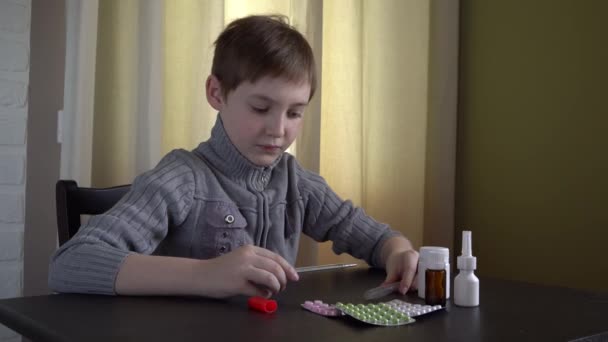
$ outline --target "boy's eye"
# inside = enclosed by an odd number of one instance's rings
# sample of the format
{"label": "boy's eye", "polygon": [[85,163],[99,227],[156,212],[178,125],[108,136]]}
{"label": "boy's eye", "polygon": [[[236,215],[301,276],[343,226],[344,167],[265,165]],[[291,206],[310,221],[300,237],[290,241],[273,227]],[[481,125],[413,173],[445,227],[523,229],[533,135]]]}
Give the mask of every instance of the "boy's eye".
{"label": "boy's eye", "polygon": [[251,107],[254,112],[259,113],[266,113],[268,110],[268,108],[262,107],[257,107],[253,106]]}
{"label": "boy's eye", "polygon": [[298,118],[302,117],[302,113],[298,112],[289,112],[288,115],[290,118]]}

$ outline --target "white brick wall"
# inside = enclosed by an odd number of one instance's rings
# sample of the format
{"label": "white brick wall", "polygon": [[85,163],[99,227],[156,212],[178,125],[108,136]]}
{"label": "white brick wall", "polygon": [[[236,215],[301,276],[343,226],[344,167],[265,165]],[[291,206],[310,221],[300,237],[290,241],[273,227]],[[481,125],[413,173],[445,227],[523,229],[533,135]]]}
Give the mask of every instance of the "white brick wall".
{"label": "white brick wall", "polygon": [[29,16],[29,4],[22,1],[21,3],[17,2],[18,1],[13,2],[3,1],[2,7],[2,11],[0,13],[0,31],[19,33],[20,32],[29,31],[29,24],[26,18]]}
{"label": "white brick wall", "polygon": [[10,71],[17,72],[24,72],[28,70],[28,66],[29,62],[27,45],[21,42],[16,42],[9,39],[0,39],[0,44],[3,48],[0,52],[0,70]]}
{"label": "white brick wall", "polygon": [[[0,228],[3,223],[17,223],[22,224],[24,221],[24,194],[21,192],[17,192],[9,190],[2,191],[3,186],[0,186]],[[0,248],[5,248],[3,241],[0,240]],[[17,189],[22,188],[20,185]]]}
{"label": "white brick wall", "polygon": [[[25,177],[25,158],[22,154],[14,153],[0,153],[0,185],[17,184],[23,184]],[[1,128],[0,132],[2,132]]]}
{"label": "white brick wall", "polygon": [[[8,80],[0,79],[0,105],[6,107],[21,108],[25,106],[27,101],[27,89],[26,84],[20,82]],[[0,41],[0,46],[4,43]],[[2,54],[0,51],[0,59]]]}
{"label": "white brick wall", "polygon": [[[24,218],[26,162],[26,136],[28,100],[31,0],[0,0],[0,299],[20,296],[22,294]],[[21,341],[20,336],[6,327],[0,325],[0,342]]]}
{"label": "white brick wall", "polygon": [[16,263],[10,265],[8,264],[3,266],[0,270],[0,292],[2,295],[0,298],[10,298],[17,297],[21,294],[22,274],[22,267]]}
{"label": "white brick wall", "polygon": [[23,238],[24,234],[20,231],[0,231],[0,241],[3,241],[3,247],[0,251],[0,260],[7,261],[17,261],[22,260],[23,256]]}
{"label": "white brick wall", "polygon": [[26,132],[26,117],[4,117],[0,116],[0,151],[5,150],[6,145],[15,145],[21,147],[22,150],[25,151]]}

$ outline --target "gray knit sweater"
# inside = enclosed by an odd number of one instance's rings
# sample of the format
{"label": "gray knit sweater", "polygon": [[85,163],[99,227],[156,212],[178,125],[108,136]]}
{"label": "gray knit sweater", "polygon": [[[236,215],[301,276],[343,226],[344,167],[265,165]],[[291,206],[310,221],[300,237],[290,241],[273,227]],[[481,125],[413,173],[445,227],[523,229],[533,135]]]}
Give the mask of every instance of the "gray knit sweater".
{"label": "gray knit sweater", "polygon": [[292,155],[285,153],[269,167],[257,167],[242,156],[230,141],[218,116],[210,138],[192,151],[175,150],[166,155],[155,168],[138,176],[133,182],[131,190],[107,213],[93,217],[81,227],[78,233],[55,253],[50,264],[49,285],[53,291],[107,294],[115,294],[114,283],[121,264],[129,253],[137,253],[205,259],[214,258],[246,244],[253,244],[278,253],[293,265],[296,259],[301,232],[305,233],[317,241],[333,240],[333,251],[339,254],[345,252],[376,266],[380,264],[380,250],[385,240],[400,234],[367,216],[361,208],[354,207],[350,201],[343,201],[330,189],[322,177],[303,169]]}

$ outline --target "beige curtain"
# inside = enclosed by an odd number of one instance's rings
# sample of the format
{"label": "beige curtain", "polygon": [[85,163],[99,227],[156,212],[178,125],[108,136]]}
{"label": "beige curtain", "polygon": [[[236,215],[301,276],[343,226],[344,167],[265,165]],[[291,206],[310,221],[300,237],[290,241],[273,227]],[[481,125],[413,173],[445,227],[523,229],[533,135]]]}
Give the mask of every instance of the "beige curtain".
{"label": "beige curtain", "polygon": [[[453,229],[453,154],[455,123],[455,77],[429,79],[433,68],[444,64],[433,62],[434,43],[446,44],[446,40],[433,38],[438,31],[440,37],[446,37],[445,25],[433,26],[434,13],[447,13],[448,23],[457,23],[457,2],[449,0],[215,0],[202,1],[188,0],[105,0],[99,2],[95,84],[91,183],[98,187],[132,182],[135,175],[154,166],[161,156],[174,148],[190,149],[208,137],[217,114],[205,103],[204,83],[210,69],[213,41],[228,21],[253,13],[280,13],[289,16],[292,22],[310,41],[318,60],[320,87],[307,113],[303,131],[292,151],[304,166],[323,175],[336,192],[362,206],[369,214],[403,232],[417,247],[434,240],[451,248]],[[350,260],[348,256],[334,256],[328,244],[317,245],[305,238],[299,264],[326,263]],[[451,122],[448,127],[431,123],[443,115]],[[433,224],[432,235],[425,234],[425,218]],[[445,169],[440,180],[428,167]],[[439,146],[435,140],[448,134],[448,143]],[[452,54],[450,71],[455,69],[456,54]],[[443,213],[440,220],[435,219],[438,212]],[[430,155],[428,146],[434,146]]]}
{"label": "beige curtain", "polygon": [[[321,173],[339,194],[362,206],[374,217],[405,233],[417,247],[422,243],[427,102],[429,19],[429,2],[396,0],[364,1],[325,1],[323,23],[332,23],[324,27],[322,115],[321,140]],[[326,246],[321,255],[324,260],[336,260]]]}

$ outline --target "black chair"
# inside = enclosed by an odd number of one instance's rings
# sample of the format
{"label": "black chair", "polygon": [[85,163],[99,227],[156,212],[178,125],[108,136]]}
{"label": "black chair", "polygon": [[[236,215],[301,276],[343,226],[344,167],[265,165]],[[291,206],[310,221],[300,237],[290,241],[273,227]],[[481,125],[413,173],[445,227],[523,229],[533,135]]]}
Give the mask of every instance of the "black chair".
{"label": "black chair", "polygon": [[59,245],[61,246],[76,234],[81,224],[81,215],[95,215],[103,213],[110,209],[115,204],[129,191],[131,185],[125,185],[107,188],[93,188],[79,187],[76,181],[70,180],[59,180],[56,184],[56,203]]}

